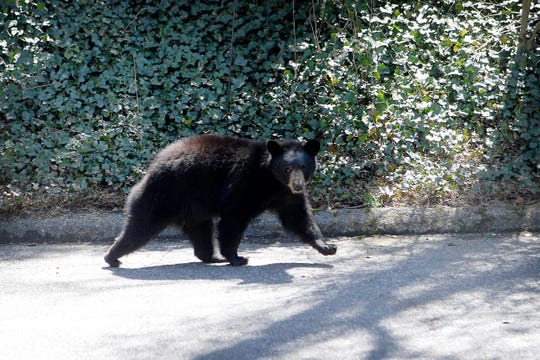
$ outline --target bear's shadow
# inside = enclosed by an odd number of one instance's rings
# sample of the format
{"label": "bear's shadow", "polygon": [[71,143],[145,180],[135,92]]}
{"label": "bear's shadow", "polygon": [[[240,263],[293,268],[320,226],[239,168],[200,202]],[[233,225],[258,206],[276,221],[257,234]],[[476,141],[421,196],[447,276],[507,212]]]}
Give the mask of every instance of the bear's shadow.
{"label": "bear's shadow", "polygon": [[[327,264],[301,263],[279,263],[259,265],[248,265],[239,267],[235,267],[225,264],[206,264],[199,262],[151,266],[136,268],[113,268],[109,267],[103,268],[110,271],[117,276],[128,279],[153,281],[158,280],[241,280],[240,284],[280,284],[291,283],[295,277],[287,271],[294,268],[320,269],[330,269],[334,266]],[[301,274],[296,277],[311,277],[311,271],[307,271],[306,274]]]}

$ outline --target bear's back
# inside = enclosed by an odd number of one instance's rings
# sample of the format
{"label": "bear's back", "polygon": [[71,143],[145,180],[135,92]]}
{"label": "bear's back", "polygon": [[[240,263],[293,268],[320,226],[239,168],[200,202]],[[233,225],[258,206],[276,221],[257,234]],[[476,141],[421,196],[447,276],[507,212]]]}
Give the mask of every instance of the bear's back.
{"label": "bear's back", "polygon": [[211,135],[200,135],[185,138],[171,144],[162,150],[156,157],[155,162],[164,162],[188,157],[207,158],[212,161],[217,162],[229,159],[235,161],[242,160],[248,157],[256,155],[261,156],[265,149],[265,142],[227,136]]}

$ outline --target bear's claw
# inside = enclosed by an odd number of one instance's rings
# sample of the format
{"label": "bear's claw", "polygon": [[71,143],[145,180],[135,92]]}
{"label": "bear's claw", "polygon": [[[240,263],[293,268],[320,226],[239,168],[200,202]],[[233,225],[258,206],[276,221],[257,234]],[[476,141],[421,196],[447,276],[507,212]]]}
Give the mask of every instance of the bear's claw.
{"label": "bear's claw", "polygon": [[120,266],[121,262],[116,258],[110,258],[107,254],[104,258],[104,259],[110,266],[115,268]]}
{"label": "bear's claw", "polygon": [[321,254],[326,256],[328,255],[332,255],[336,254],[337,250],[337,248],[335,245],[329,244],[325,244],[325,246],[317,247],[317,249]]}

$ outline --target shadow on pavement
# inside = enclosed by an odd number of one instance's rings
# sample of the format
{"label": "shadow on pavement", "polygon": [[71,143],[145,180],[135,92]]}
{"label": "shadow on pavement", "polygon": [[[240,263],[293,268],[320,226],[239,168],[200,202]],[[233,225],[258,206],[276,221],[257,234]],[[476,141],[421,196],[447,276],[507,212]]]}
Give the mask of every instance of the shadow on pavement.
{"label": "shadow on pavement", "polygon": [[324,269],[332,268],[332,265],[324,264],[302,263],[277,263],[261,265],[250,265],[239,267],[233,267],[226,264],[206,264],[199,262],[189,262],[180,264],[152,266],[137,268],[125,268],[121,267],[117,268],[105,267],[103,269],[111,271],[114,275],[124,278],[142,280],[235,280],[241,280],[241,284],[285,284],[293,281],[293,276],[286,271],[295,268],[319,268]]}

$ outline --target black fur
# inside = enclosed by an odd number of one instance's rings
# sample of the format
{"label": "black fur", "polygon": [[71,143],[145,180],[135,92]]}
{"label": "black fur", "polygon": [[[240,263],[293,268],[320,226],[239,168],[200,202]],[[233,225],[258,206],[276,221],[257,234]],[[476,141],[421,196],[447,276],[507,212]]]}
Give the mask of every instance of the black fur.
{"label": "black fur", "polygon": [[337,247],[325,243],[322,234],[312,217],[310,205],[305,193],[305,184],[316,168],[315,156],[321,147],[317,141],[311,140],[304,145],[296,141],[259,141],[212,135],[201,135],[183,139],[170,145],[160,152],[149,167],[146,176],[130,191],[125,208],[126,219],[123,230],[105,256],[106,262],[113,267],[120,266],[119,258],[140,248],[171,223],[181,226],[193,245],[195,254],[203,262],[221,261],[214,256],[213,241],[214,231],[213,218],[220,218],[217,225],[219,249],[223,257],[232,265],[243,265],[247,263],[247,258],[238,256],[237,251],[243,234],[250,221],[267,209],[277,212],[284,228],[325,255],[335,254]]}

